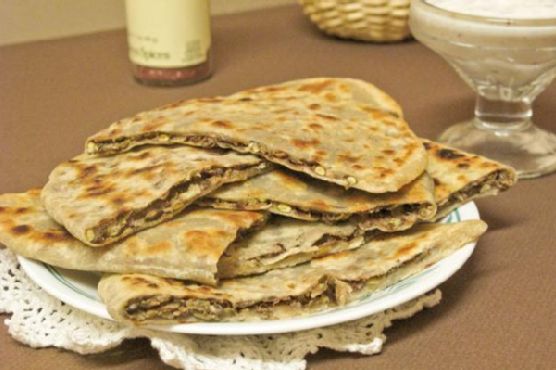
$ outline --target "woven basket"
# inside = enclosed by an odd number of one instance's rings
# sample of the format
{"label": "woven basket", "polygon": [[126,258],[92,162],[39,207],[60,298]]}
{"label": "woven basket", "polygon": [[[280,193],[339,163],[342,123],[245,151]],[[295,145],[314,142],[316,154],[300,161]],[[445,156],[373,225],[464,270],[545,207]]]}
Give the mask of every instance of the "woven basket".
{"label": "woven basket", "polygon": [[367,41],[384,42],[399,41],[410,37],[410,32],[408,24],[410,0],[298,0],[303,7],[303,11],[318,28],[327,34],[343,38]]}

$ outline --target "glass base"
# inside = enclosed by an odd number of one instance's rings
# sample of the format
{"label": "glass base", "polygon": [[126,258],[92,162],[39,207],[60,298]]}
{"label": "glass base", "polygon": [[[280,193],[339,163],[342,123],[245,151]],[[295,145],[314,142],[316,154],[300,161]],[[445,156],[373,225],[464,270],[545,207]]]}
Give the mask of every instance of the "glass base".
{"label": "glass base", "polygon": [[520,179],[527,179],[534,178],[556,171],[556,135],[537,127],[528,120],[517,127],[509,128],[493,127],[474,119],[450,127],[440,135],[439,140],[462,150],[488,157],[515,168]]}

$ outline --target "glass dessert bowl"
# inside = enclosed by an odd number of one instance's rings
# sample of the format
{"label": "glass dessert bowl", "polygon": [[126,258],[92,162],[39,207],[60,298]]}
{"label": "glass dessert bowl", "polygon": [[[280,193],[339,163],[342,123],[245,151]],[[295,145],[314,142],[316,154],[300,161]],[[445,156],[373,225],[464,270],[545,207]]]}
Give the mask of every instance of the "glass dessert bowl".
{"label": "glass dessert bowl", "polygon": [[[544,90],[556,75],[556,3],[542,0],[517,1],[497,2],[488,2],[489,10],[485,11],[485,2],[453,0],[413,0],[411,5],[410,26],[414,37],[443,57],[476,93],[475,115],[471,120],[453,125],[440,135],[439,140],[468,151],[490,157],[515,168],[521,178],[533,178],[556,170],[556,135],[535,126],[532,121],[532,104],[537,95]],[[502,9],[496,9],[501,3]]]}

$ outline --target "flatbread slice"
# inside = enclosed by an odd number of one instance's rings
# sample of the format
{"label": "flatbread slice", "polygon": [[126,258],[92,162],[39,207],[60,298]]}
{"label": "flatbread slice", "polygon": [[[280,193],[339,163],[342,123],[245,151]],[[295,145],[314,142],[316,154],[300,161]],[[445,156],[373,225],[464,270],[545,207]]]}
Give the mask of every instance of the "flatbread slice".
{"label": "flatbread slice", "polygon": [[233,321],[288,318],[343,305],[413,275],[448,255],[462,246],[477,239],[486,229],[486,224],[478,219],[454,224],[422,224],[404,232],[384,234],[381,238],[352,251],[343,252],[292,268],[275,270],[262,275],[225,281],[216,288],[141,274],[109,275],[102,278],[98,287],[99,295],[113,318],[119,321],[130,321],[137,323],[216,321]]}
{"label": "flatbread slice", "polygon": [[424,174],[395,193],[372,194],[354,189],[346,190],[336,185],[318,180],[282,168],[278,168],[243,182],[227,185],[199,200],[202,205],[225,209],[266,210],[272,213],[299,219],[313,221],[323,221],[329,223],[345,220],[355,223],[363,230],[397,231],[407,229],[417,222],[433,219],[436,213],[436,205],[434,195],[434,183],[428,174]]}
{"label": "flatbread slice", "polygon": [[265,226],[268,216],[263,212],[222,210],[201,208],[186,211],[174,219],[138,233],[118,243],[102,248],[92,248],[76,239],[61,226],[49,217],[40,201],[40,190],[34,190],[27,193],[0,195],[0,241],[17,254],[63,268],[79,270],[123,273],[138,272],[159,276],[215,284],[218,279],[257,274],[274,269],[292,266],[308,261],[313,258],[359,247],[364,241],[363,233],[350,223],[328,225],[317,222],[307,222],[279,217],[275,217]]}
{"label": "flatbread slice", "polygon": [[48,216],[40,201],[40,189],[26,193],[0,195],[0,242],[19,255],[39,260],[58,267],[80,270],[127,273],[134,272],[212,284],[216,284],[217,263],[229,245],[239,241],[248,231],[261,227],[268,217],[263,213],[257,212],[208,209],[196,209],[187,211],[176,218],[150,229],[142,231],[116,244],[103,248],[91,248],[76,239]]}
{"label": "flatbread slice", "polygon": [[233,244],[226,250],[218,263],[218,277],[223,279],[257,274],[276,269],[294,266],[308,261],[315,258],[346,250],[353,249],[361,246],[370,235],[364,235],[353,223],[342,223],[330,225],[319,222],[309,222],[277,216],[270,220],[267,225]]}
{"label": "flatbread slice", "polygon": [[252,153],[298,172],[303,172],[312,177],[373,193],[393,192],[420,176],[426,167],[426,153],[420,141],[402,118],[398,106],[385,94],[372,85],[362,81],[350,79],[319,78],[295,81],[242,92],[226,97],[207,98],[179,102],[123,119],[89,138],[86,145],[87,154],[118,154],[139,145],[176,143],[196,146],[229,148],[242,153]]}
{"label": "flatbread slice", "polygon": [[115,242],[138,231],[151,227],[174,217],[198,198],[215,190],[226,183],[243,180],[260,173],[268,168],[268,164],[255,156],[238,154],[231,152],[214,151],[186,146],[162,146],[141,148],[118,156],[100,157],[81,155],[56,167],[50,175],[47,183],[42,192],[42,200],[48,213],[78,239],[91,246],[104,246]]}
{"label": "flatbread slice", "polygon": [[429,157],[427,172],[432,176],[435,186],[435,196],[438,208],[435,218],[439,219],[447,215],[454,209],[476,198],[497,194],[508,189],[516,183],[517,177],[514,169],[485,157],[464,152],[441,143],[424,140],[424,144]]}
{"label": "flatbread slice", "polygon": [[466,153],[443,144],[424,140],[428,155],[428,173],[402,188],[398,193],[370,194],[353,189],[347,191],[335,185],[313,179],[307,176],[284,169],[278,168],[240,183],[227,185],[199,200],[199,204],[224,209],[266,210],[276,214],[306,220],[321,220],[327,222],[332,222],[349,219],[364,230],[396,231],[406,229],[416,222],[442,218],[459,206],[478,197],[493,195],[506,190],[516,182],[517,178],[514,169],[484,157]]}
{"label": "flatbread slice", "polygon": [[274,99],[292,100],[292,93],[308,93],[314,95],[320,96],[330,102],[344,101],[367,104],[377,110],[399,117],[403,117],[403,112],[401,107],[392,97],[369,82],[360,79],[346,78],[333,78],[320,77],[316,78],[308,78],[293,80],[281,83],[277,85],[264,86],[237,92],[232,96],[235,98],[244,99],[248,98],[253,99],[260,97],[265,98],[270,93]]}

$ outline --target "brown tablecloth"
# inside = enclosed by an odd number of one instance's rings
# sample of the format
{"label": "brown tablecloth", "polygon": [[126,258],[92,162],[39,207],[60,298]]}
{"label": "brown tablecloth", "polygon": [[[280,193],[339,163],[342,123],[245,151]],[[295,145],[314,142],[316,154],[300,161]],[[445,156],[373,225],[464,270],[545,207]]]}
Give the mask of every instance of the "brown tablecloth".
{"label": "brown tablecloth", "polygon": [[[86,137],[113,121],[131,114],[179,99],[229,93],[239,89],[302,77],[323,76],[357,77],[372,81],[393,95],[402,105],[409,122],[419,135],[433,139],[447,124],[468,118],[473,110],[474,95],[447,64],[436,55],[416,42],[381,45],[337,40],[323,36],[306,20],[296,5],[269,10],[216,17],[213,22],[215,67],[214,77],[202,83],[182,88],[149,88],[136,84],[130,76],[124,30],[101,33],[55,41],[37,42],[0,48],[0,192],[18,192],[44,184],[48,174],[55,165],[81,151]],[[555,366],[556,321],[555,246],[556,206],[555,199],[556,175],[520,182],[511,192],[476,202],[491,229],[481,240],[473,257],[454,277],[441,286],[445,297],[439,306],[387,330],[387,344],[382,354],[372,357],[323,351],[309,357],[310,369],[431,369],[549,369]],[[117,350],[105,354],[82,356],[58,349],[31,349],[16,342],[7,333],[4,325],[0,325],[0,369],[166,369],[145,340],[129,341]],[[535,118],[538,125],[556,132],[556,83],[538,98],[535,107]]]}

